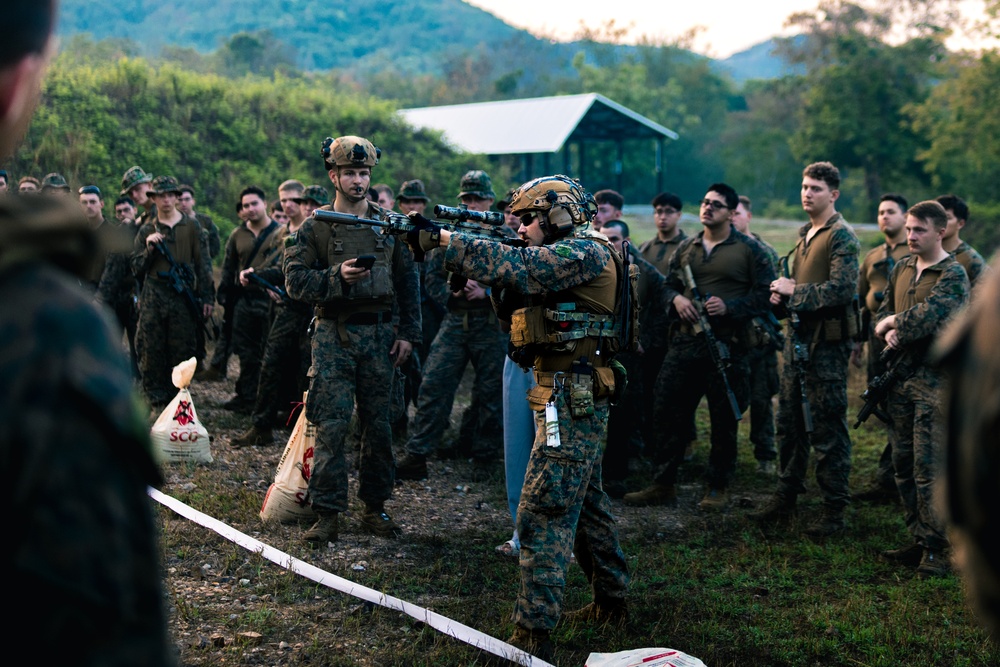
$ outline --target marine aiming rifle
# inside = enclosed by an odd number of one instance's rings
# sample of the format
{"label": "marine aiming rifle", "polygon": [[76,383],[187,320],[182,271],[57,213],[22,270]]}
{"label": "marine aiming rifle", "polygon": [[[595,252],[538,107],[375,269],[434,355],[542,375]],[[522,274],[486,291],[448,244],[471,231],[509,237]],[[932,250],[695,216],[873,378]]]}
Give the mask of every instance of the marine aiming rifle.
{"label": "marine aiming rifle", "polygon": [[[810,360],[809,341],[805,339],[801,320],[797,311],[786,304],[785,305],[788,312],[792,338],[792,358],[800,393],[800,404],[803,421],[804,429],[807,434],[811,434],[814,429],[810,402],[808,396],[806,384],[806,377]],[[790,279],[790,274],[787,256],[781,258],[779,262],[782,276]]]}
{"label": "marine aiming rifle", "polygon": [[723,382],[733,415],[737,421],[742,420],[742,413],[734,393],[731,388],[726,371],[729,365],[730,357],[728,346],[717,339],[708,318],[704,302],[693,276],[690,265],[685,264],[683,268],[684,279],[693,296],[698,314],[700,327],[705,336],[705,341],[708,347],[710,355]]}
{"label": "marine aiming rifle", "polygon": [[158,276],[164,279],[171,288],[183,297],[196,322],[200,323],[199,331],[211,341],[213,337],[213,332],[203,316],[200,303],[192,288],[195,282],[195,277],[191,267],[187,264],[177,263],[165,242],[161,240],[154,243],[153,247],[166,259],[170,267],[168,271],[159,271]]}
{"label": "marine aiming rifle", "polygon": [[286,291],[283,287],[275,285],[269,281],[261,277],[255,272],[250,272],[245,275],[249,281],[258,285],[264,289],[272,292],[283,299],[287,299],[288,295]]}

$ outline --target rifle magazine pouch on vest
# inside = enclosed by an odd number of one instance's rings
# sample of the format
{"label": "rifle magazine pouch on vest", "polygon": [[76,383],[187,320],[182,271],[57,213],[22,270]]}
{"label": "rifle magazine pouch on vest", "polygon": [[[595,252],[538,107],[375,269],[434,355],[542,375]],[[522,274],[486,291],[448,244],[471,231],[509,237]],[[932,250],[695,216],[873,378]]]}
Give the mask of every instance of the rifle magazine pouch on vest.
{"label": "rifle magazine pouch on vest", "polygon": [[511,342],[517,349],[531,344],[547,342],[545,320],[544,316],[545,308],[540,306],[534,306],[515,310],[512,315],[510,338]]}
{"label": "rifle magazine pouch on vest", "polygon": [[570,399],[569,403],[571,415],[575,419],[579,419],[594,416],[594,393],[595,389],[593,380],[585,380],[580,382],[573,382],[569,383],[569,389]]}

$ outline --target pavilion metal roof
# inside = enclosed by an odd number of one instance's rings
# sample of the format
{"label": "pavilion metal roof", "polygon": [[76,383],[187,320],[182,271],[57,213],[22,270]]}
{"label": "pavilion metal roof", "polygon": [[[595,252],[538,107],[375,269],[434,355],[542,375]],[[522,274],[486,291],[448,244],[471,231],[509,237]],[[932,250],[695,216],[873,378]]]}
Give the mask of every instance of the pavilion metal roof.
{"label": "pavilion metal roof", "polygon": [[446,141],[464,152],[489,155],[556,153],[569,141],[619,141],[624,139],[663,138],[678,139],[678,134],[599,94],[584,94],[409,109],[400,111],[407,122],[415,127],[441,131]]}

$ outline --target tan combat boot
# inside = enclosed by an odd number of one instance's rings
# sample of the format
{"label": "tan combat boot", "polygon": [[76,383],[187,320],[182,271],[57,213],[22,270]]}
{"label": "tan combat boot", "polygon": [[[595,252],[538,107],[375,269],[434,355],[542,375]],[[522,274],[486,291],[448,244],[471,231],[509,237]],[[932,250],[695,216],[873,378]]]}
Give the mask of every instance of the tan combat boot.
{"label": "tan combat boot", "polygon": [[656,505],[675,506],[677,502],[676,487],[672,485],[653,484],[637,492],[628,493],[623,496],[624,503],[631,506],[649,506]]}
{"label": "tan combat boot", "polygon": [[513,635],[508,639],[507,643],[547,662],[553,663],[555,652],[553,643],[550,638],[549,630],[531,630],[516,626]]}
{"label": "tan combat boot", "polygon": [[596,600],[578,610],[562,613],[561,622],[568,625],[585,625],[600,626],[604,625],[623,626],[628,622],[628,608],[625,600],[606,600],[600,601]]}
{"label": "tan combat boot", "polygon": [[364,512],[360,518],[360,522],[363,528],[369,532],[377,536],[389,538],[395,538],[402,535],[402,530],[384,510],[384,506],[366,505]]}
{"label": "tan combat boot", "polygon": [[338,537],[339,514],[336,512],[318,512],[318,519],[314,524],[303,536],[304,540],[318,546],[324,545],[328,542],[337,541]]}
{"label": "tan combat boot", "polygon": [[260,428],[256,426],[251,426],[246,432],[232,439],[230,444],[232,448],[241,448],[251,446],[268,446],[274,443],[273,431],[269,428]]}

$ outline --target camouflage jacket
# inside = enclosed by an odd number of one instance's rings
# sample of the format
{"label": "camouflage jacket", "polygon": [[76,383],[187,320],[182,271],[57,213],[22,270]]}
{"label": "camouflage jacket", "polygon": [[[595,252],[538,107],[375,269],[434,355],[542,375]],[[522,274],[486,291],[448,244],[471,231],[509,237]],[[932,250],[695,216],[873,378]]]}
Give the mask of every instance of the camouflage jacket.
{"label": "camouflage jacket", "polygon": [[925,269],[918,275],[916,266],[918,257],[911,255],[899,262],[894,269],[885,292],[885,297],[877,315],[876,323],[894,314],[900,343],[903,347],[928,343],[942,328],[967,302],[970,290],[968,276],[953,255]]}
{"label": "camouflage jacket", "polygon": [[989,270],[989,267],[982,256],[971,246],[963,240],[952,254],[965,269],[972,287],[975,287],[981,275]]}

